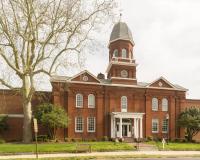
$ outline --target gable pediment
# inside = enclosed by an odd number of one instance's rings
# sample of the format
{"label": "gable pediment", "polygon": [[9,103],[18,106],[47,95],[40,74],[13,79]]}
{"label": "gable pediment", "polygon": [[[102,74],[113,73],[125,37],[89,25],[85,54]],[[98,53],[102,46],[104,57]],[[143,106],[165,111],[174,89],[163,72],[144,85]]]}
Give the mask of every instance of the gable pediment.
{"label": "gable pediment", "polygon": [[86,82],[91,83],[101,83],[101,81],[92,74],[86,70],[82,72],[81,72],[70,79],[69,81],[74,82],[72,81],[77,82],[83,82],[88,83]]}
{"label": "gable pediment", "polygon": [[146,86],[148,87],[152,87],[167,88],[172,88],[176,89],[176,87],[164,78],[162,77],[161,77],[157,79],[151,83]]}

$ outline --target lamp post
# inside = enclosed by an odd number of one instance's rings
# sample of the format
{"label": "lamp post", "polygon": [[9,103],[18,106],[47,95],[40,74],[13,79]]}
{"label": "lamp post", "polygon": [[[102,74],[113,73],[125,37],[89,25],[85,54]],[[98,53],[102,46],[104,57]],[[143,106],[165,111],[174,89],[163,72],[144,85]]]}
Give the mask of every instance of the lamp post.
{"label": "lamp post", "polygon": [[167,145],[169,145],[169,116],[168,112],[166,116],[167,122]]}
{"label": "lamp post", "polygon": [[117,115],[116,110],[113,114],[114,122],[114,135],[115,141],[114,145],[116,145],[116,123],[115,125],[116,121],[115,123],[116,115]]}

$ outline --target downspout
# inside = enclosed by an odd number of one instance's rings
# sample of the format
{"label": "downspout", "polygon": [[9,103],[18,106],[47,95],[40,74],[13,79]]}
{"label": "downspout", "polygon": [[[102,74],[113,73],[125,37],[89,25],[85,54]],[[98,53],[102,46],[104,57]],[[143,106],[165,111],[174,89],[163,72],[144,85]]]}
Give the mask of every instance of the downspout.
{"label": "downspout", "polygon": [[105,135],[105,86],[103,86],[104,96],[104,137]]}
{"label": "downspout", "polygon": [[[67,96],[66,89],[66,83],[65,81],[64,92],[64,107],[66,112],[67,109],[66,104],[67,106],[66,101],[66,94]],[[64,128],[64,141],[66,138],[66,128]]]}
{"label": "downspout", "polygon": [[177,89],[175,92],[175,138],[177,138],[177,131],[176,122],[177,118],[176,120],[176,115],[177,101]]}

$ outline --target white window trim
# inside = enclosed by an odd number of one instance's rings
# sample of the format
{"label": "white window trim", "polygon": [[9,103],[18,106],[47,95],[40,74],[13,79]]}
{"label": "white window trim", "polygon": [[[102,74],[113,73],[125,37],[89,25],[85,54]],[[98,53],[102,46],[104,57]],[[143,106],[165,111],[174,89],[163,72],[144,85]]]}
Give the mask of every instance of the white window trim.
{"label": "white window trim", "polygon": [[[162,119],[162,128],[163,126],[163,120],[167,120],[166,119]],[[162,129],[162,133],[167,133],[167,131],[163,131]],[[167,127],[168,129],[168,125],[167,123]]]}
{"label": "white window trim", "polygon": [[[95,121],[95,117],[87,117],[87,128],[87,132],[95,132]],[[88,119],[90,118],[94,118],[94,130],[93,131],[89,131],[88,129],[89,127],[88,124],[89,126]]]}
{"label": "white window trim", "polygon": [[[83,95],[80,93],[79,93],[77,94],[76,95],[76,107],[81,108],[83,107]],[[77,98],[78,94],[80,94],[82,97],[82,102],[81,106],[77,106]]]}
{"label": "white window trim", "polygon": [[[118,50],[116,48],[113,53],[113,57],[115,58],[119,57],[118,54]],[[115,55],[115,51],[117,51],[117,56]]]}
{"label": "white window trim", "polygon": [[[121,99],[121,111],[123,112],[127,112],[127,107],[128,109],[127,103],[128,105],[128,100],[126,96],[122,96]],[[125,98],[126,98],[126,108],[122,108],[122,99]]]}
{"label": "white window trim", "polygon": [[[154,97],[152,100],[152,106],[152,110],[157,111],[158,111],[158,99]],[[154,108],[153,103],[153,99],[156,99],[157,101],[157,109],[154,109],[153,106]]]}
{"label": "white window trim", "polygon": [[[165,98],[163,98],[162,101],[162,111],[168,111],[168,100]],[[166,100],[167,105],[166,106],[166,110],[163,109],[164,105],[163,104],[163,100]]]}
{"label": "white window trim", "polygon": [[157,131],[153,131],[153,118],[152,120],[152,133],[159,133],[159,120],[157,119],[156,118],[157,122]]}
{"label": "white window trim", "polygon": [[[95,96],[93,94],[89,94],[88,97],[88,108],[95,108]],[[94,106],[92,107],[89,106],[89,96],[92,95],[94,96]]]}
{"label": "white window trim", "polygon": [[[84,118],[82,117],[82,130],[76,130],[76,124],[77,126],[76,119],[78,117],[75,117],[75,132],[83,132],[84,126]],[[80,117],[81,117],[81,116],[77,116]]]}

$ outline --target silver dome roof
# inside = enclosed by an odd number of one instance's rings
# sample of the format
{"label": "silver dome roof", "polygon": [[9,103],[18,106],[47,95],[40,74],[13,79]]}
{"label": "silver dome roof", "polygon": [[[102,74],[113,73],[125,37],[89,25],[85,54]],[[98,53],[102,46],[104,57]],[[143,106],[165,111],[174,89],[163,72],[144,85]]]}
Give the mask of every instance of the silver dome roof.
{"label": "silver dome roof", "polygon": [[126,23],[122,22],[118,22],[114,27],[110,36],[110,40],[109,43],[114,41],[117,40],[121,39],[123,40],[127,40],[131,41],[134,46],[134,42],[133,40],[131,31],[127,25]]}

